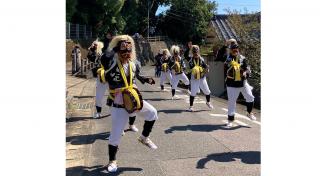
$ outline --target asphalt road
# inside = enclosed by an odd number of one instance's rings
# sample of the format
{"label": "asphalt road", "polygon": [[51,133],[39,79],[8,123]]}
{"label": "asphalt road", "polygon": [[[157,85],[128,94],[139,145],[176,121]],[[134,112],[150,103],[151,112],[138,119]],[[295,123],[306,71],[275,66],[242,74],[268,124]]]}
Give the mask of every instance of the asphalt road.
{"label": "asphalt road", "polygon": [[[117,173],[108,173],[104,167],[108,162],[108,138],[111,127],[111,119],[108,107],[104,106],[102,112],[104,116],[100,119],[91,119],[94,109],[95,79],[88,80],[72,77],[67,74],[67,86],[68,96],[72,98],[73,109],[66,124],[66,176],[121,175],[171,176],[212,175],[227,176],[260,175],[260,126],[260,110],[253,109],[258,121],[251,121],[245,115],[245,106],[237,104],[236,126],[229,129],[225,127],[226,119],[227,101],[219,98],[211,98],[214,110],[209,110],[205,103],[205,96],[199,95],[195,100],[194,105],[196,112],[186,112],[189,105],[189,97],[184,90],[179,88],[176,93],[180,99],[171,101],[171,93],[170,86],[166,85],[164,92],[160,92],[159,79],[155,77],[156,85],[142,84],[138,81],[138,85],[144,99],[154,106],[158,111],[159,118],[156,122],[150,137],[157,146],[158,150],[152,150],[136,141],[142,130],[144,119],[138,116],[135,123],[140,131],[136,133],[128,130],[122,138],[117,157],[119,168]],[[143,74],[153,76],[153,67],[143,67]]]}

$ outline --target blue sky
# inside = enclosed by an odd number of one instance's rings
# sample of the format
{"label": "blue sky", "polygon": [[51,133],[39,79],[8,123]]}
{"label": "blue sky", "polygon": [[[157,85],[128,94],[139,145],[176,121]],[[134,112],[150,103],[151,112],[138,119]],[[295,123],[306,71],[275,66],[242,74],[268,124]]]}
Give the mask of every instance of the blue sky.
{"label": "blue sky", "polygon": [[[254,12],[261,11],[260,2],[260,0],[214,0],[217,2],[218,6],[217,10],[218,14],[223,14],[227,13],[223,10],[228,8],[232,10],[234,9],[244,12],[244,8],[245,8],[249,11],[247,12]],[[167,6],[160,6],[157,11],[156,14],[157,15],[162,12],[170,8]],[[215,1],[213,0],[208,0],[211,1]]]}

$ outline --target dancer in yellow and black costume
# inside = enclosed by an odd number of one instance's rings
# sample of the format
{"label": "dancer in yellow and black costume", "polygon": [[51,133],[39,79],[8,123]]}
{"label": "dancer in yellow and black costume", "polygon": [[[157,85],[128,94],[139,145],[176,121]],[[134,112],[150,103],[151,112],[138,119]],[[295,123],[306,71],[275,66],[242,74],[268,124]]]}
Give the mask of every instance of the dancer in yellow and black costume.
{"label": "dancer in yellow and black costume", "polygon": [[160,60],[161,68],[160,81],[160,85],[162,92],[164,89],[164,82],[166,79],[169,80],[171,87],[172,85],[172,76],[171,71],[169,65],[170,59],[170,55],[171,57],[170,53],[168,49],[164,49],[163,48],[162,53],[163,54]]}
{"label": "dancer in yellow and black costume", "polygon": [[230,47],[230,53],[225,63],[227,68],[226,77],[226,83],[228,99],[228,120],[227,127],[233,127],[232,121],[233,123],[235,116],[236,105],[236,101],[240,93],[240,91],[246,100],[247,110],[247,115],[251,120],[256,120],[256,118],[252,112],[254,101],[254,97],[252,93],[252,88],[247,81],[247,78],[250,76],[251,72],[247,59],[239,53],[239,48],[238,44],[232,44]]}
{"label": "dancer in yellow and black costume", "polygon": [[190,104],[188,111],[194,111],[193,108],[193,104],[195,96],[199,90],[200,88],[206,96],[206,104],[210,109],[214,109],[210,102],[210,94],[211,92],[207,83],[206,76],[205,76],[209,71],[209,66],[205,63],[203,58],[200,55],[200,49],[198,45],[192,45],[191,49],[193,54],[192,58],[189,62],[189,66],[191,70],[191,81],[190,79],[191,85]]}
{"label": "dancer in yellow and black costume", "polygon": [[170,59],[169,66],[171,68],[172,72],[172,99],[175,99],[175,91],[177,88],[178,84],[180,80],[188,87],[190,83],[188,78],[187,77],[184,72],[186,67],[184,60],[180,57],[180,50],[179,46],[175,45],[173,45],[170,50],[172,55]]}
{"label": "dancer in yellow and black costume", "polygon": [[[118,166],[117,165],[116,156],[123,130],[129,118],[129,114],[135,113],[139,116],[144,117],[145,121],[143,128],[142,134],[138,139],[138,141],[152,149],[157,149],[157,146],[150,140],[149,136],[155,122],[158,118],[156,109],[150,104],[142,99],[142,97],[135,83],[136,71],[136,65],[133,63],[136,58],[135,48],[133,39],[127,35],[121,35],[113,38],[109,45],[108,50],[113,50],[115,53],[112,59],[102,59],[101,63],[104,68],[98,71],[98,73],[104,81],[108,82],[109,86],[110,97],[112,101],[111,109],[112,127],[109,139],[109,163],[106,168],[110,172],[116,172]],[[154,79],[142,77],[143,80],[150,83],[154,83]]]}

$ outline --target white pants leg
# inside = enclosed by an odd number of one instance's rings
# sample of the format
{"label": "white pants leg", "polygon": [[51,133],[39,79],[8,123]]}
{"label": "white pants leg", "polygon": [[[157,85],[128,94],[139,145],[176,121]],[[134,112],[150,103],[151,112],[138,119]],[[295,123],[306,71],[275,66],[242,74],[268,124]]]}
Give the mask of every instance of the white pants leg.
{"label": "white pants leg", "polygon": [[172,76],[170,72],[170,71],[165,72],[161,71],[160,80],[160,85],[164,85],[164,82],[167,78],[169,81],[171,86],[172,84]]}
{"label": "white pants leg", "polygon": [[191,96],[196,96],[197,93],[199,89],[200,85],[200,78],[199,80],[193,79],[191,77]]}
{"label": "white pants leg", "polygon": [[112,127],[109,139],[109,144],[114,146],[118,146],[119,145],[123,130],[128,122],[129,116],[128,112],[123,108],[118,108],[112,107],[111,109]]}
{"label": "white pants leg", "polygon": [[143,118],[147,121],[151,121],[159,119],[158,118],[157,114],[157,110],[150,104],[147,101],[143,100],[143,108],[139,111],[135,113],[139,116],[145,117]]}
{"label": "white pants leg", "polygon": [[238,88],[234,87],[227,87],[228,104],[228,114],[229,116],[233,116],[235,115],[236,103],[238,97],[242,88],[243,87]]}
{"label": "white pants leg", "polygon": [[206,77],[204,77],[200,79],[200,83],[199,86],[201,90],[202,90],[205,95],[209,95],[211,92],[208,86],[206,79]]}
{"label": "white pants leg", "polygon": [[134,116],[136,113],[136,115],[144,117],[145,121],[149,121],[158,120],[157,111],[151,104],[143,100],[143,108],[139,111],[134,113],[128,114],[128,112],[123,108],[118,108],[112,107],[111,110],[112,126],[111,133],[109,139],[109,144],[114,146],[118,146],[120,142],[120,140],[122,136],[122,132],[128,122],[129,116]]}
{"label": "white pants leg", "polygon": [[174,75],[173,73],[172,78],[172,89],[177,89],[177,86],[179,82],[179,75]]}
{"label": "white pants leg", "polygon": [[164,74],[166,74],[166,77],[169,81],[171,86],[172,84],[172,75],[170,71],[168,71]]}
{"label": "white pants leg", "polygon": [[180,80],[186,85],[189,85],[190,84],[189,80],[185,74],[183,73],[177,75],[173,74],[172,77],[172,81],[173,79],[172,84],[172,89],[177,89],[177,86]]}
{"label": "white pants leg", "polygon": [[241,90],[242,95],[243,95],[246,100],[246,102],[254,102],[254,98],[255,98],[252,93],[252,88],[248,83],[246,79],[244,82],[244,85],[242,89]]}
{"label": "white pants leg", "polygon": [[164,81],[166,80],[166,76],[165,72],[161,71],[160,80],[160,85],[164,85]]}
{"label": "white pants leg", "polygon": [[101,107],[102,107],[102,101],[105,93],[108,88],[108,84],[106,83],[104,83],[104,84],[99,81],[99,76],[96,80],[96,98],[95,102],[96,106]]}
{"label": "white pants leg", "polygon": [[180,79],[185,85],[189,85],[190,83],[188,77],[184,74],[186,73],[182,73],[181,75],[180,73]]}

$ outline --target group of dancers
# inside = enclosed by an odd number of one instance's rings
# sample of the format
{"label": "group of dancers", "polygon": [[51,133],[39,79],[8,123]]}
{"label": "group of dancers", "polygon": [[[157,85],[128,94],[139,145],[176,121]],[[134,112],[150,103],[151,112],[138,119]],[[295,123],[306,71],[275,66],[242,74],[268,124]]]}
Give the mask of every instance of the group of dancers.
{"label": "group of dancers", "polygon": [[[109,172],[116,172],[118,167],[116,156],[121,137],[123,135],[126,124],[129,123],[129,129],[138,133],[138,129],[134,124],[136,116],[140,116],[144,118],[144,123],[142,133],[137,140],[153,150],[158,148],[151,140],[149,136],[155,123],[158,118],[157,110],[149,103],[143,99],[135,80],[137,79],[143,84],[147,83],[152,85],[155,84],[154,78],[140,75],[141,66],[136,57],[134,40],[129,35],[120,35],[111,38],[106,47],[101,41],[94,41],[89,49],[88,58],[98,66],[93,70],[93,74],[96,78],[96,111],[93,118],[100,118],[101,114],[103,98],[107,88],[109,93],[107,100],[107,104],[110,108],[112,124],[108,145],[109,153],[109,162],[106,167]],[[200,56],[200,47],[194,44],[190,48],[189,58],[185,58],[189,67],[191,74],[190,81],[186,75],[186,65],[184,60],[181,56],[180,49],[177,45],[173,45],[170,50],[162,48],[160,61],[158,67],[161,67],[160,78],[160,89],[164,91],[164,83],[167,78],[171,86],[172,99],[176,99],[175,93],[180,80],[188,88],[190,107],[186,110],[194,112],[193,103],[196,95],[201,89],[206,97],[206,105],[211,109],[213,109],[210,99],[211,92],[207,83],[206,76],[209,72],[209,67],[205,62],[204,58]],[[250,70],[248,66],[247,61],[239,52],[239,48],[238,43],[234,42],[228,46],[229,50],[225,62],[227,68],[226,77],[226,82],[228,98],[228,120],[227,127],[232,127],[232,122],[234,121],[236,102],[240,92],[244,95],[247,105],[248,117],[255,120],[252,110],[254,99],[252,92],[252,88],[248,83],[246,79],[250,74]],[[101,49],[107,48],[104,53]]]}

